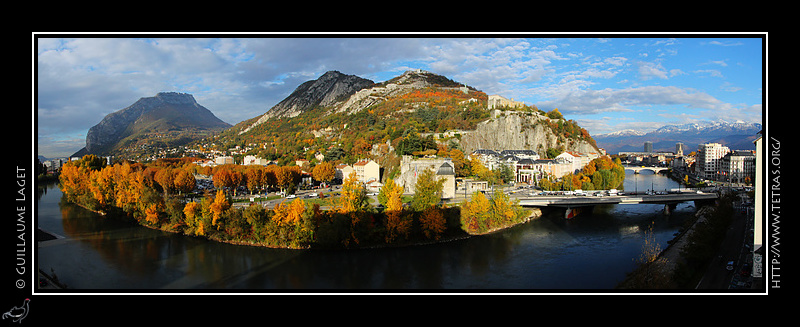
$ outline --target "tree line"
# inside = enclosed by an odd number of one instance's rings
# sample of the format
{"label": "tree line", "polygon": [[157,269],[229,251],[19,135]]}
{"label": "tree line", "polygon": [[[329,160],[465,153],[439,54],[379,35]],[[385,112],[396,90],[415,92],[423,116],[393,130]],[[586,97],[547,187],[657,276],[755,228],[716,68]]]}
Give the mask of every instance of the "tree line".
{"label": "tree line", "polygon": [[[290,180],[296,167],[253,167],[230,165],[216,167],[210,171],[185,161],[179,162],[158,161],[150,164],[131,163],[127,162],[107,165],[92,154],[65,164],[59,177],[64,200],[116,217],[124,217],[148,227],[226,242],[288,248],[346,248],[387,244],[405,244],[434,241],[444,238],[480,233],[522,221],[528,213],[504,195],[496,195],[490,201],[477,192],[470,201],[464,201],[460,206],[448,206],[440,203],[443,184],[430,169],[421,173],[417,181],[415,194],[408,200],[403,195],[403,187],[389,179],[377,196],[381,205],[377,209],[370,205],[365,189],[354,173],[345,179],[340,195],[332,199],[332,207],[324,211],[318,204],[299,199],[281,202],[272,209],[254,203],[244,208],[236,208],[231,205],[237,183],[246,185],[251,192],[259,192],[268,188],[280,187],[283,170]],[[196,187],[195,175],[199,172],[213,175],[215,190],[208,190],[199,200],[186,195]],[[315,179],[331,178],[331,171],[323,172],[327,168],[323,162],[319,171],[312,174]]]}
{"label": "tree line", "polygon": [[624,168],[619,158],[612,159],[607,156],[603,156],[594,159],[582,168],[581,171],[567,174],[563,176],[558,180],[551,175],[539,181],[539,185],[542,189],[551,191],[564,190],[597,190],[620,189],[624,183],[625,175]]}

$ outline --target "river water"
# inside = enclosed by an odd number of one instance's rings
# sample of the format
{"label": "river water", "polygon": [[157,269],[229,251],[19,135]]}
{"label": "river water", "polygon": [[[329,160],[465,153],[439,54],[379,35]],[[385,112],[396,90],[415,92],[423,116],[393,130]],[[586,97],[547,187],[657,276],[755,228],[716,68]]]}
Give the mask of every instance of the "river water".
{"label": "river water", "polygon": [[[222,289],[231,291],[258,290],[265,292],[319,291],[326,292],[392,292],[396,291],[439,292],[529,292],[561,290],[611,290],[633,270],[642,251],[645,231],[653,224],[655,237],[662,249],[695,210],[693,202],[679,204],[669,217],[663,214],[663,205],[615,205],[597,206],[592,213],[567,220],[561,212],[552,212],[525,224],[492,234],[439,244],[398,248],[351,250],[287,250],[225,244],[133,226],[103,217],[73,205],[60,203],[61,193],[56,184],[38,189],[36,221],[39,228],[58,235],[59,239],[39,242],[35,255],[39,269],[47,273],[53,272],[71,289],[121,293],[127,290],[183,290]],[[635,176],[628,170],[624,189],[643,191],[652,188],[659,190],[677,188],[677,183],[664,176],[645,171]]]}

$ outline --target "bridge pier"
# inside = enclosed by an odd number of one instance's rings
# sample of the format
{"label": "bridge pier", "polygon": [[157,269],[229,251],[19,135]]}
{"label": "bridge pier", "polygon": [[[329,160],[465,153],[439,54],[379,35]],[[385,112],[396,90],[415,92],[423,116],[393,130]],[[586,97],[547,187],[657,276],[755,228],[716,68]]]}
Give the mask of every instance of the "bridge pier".
{"label": "bridge pier", "polygon": [[677,205],[677,203],[668,203],[664,205],[664,215],[671,215],[671,211],[672,212],[676,209]]}
{"label": "bridge pier", "polygon": [[565,209],[565,213],[564,218],[566,219],[570,219],[575,217],[579,215],[580,214],[590,214],[593,210],[594,206],[579,206],[577,207],[568,207]]}

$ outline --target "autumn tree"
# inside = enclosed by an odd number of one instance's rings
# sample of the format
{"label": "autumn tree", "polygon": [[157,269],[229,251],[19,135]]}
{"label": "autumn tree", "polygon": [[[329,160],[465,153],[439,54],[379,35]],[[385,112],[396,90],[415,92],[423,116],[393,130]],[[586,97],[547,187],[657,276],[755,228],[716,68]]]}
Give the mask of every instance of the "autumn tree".
{"label": "autumn tree", "polygon": [[218,189],[214,202],[211,204],[210,208],[213,215],[212,226],[217,226],[219,229],[219,222],[218,222],[221,217],[223,212],[229,208],[230,208],[230,204],[227,199],[223,191]]}
{"label": "autumn tree", "polygon": [[482,192],[475,192],[469,201],[464,201],[461,206],[461,221],[462,227],[468,234],[475,234],[483,232],[488,228],[487,223],[487,219],[491,205],[489,201]]}
{"label": "autumn tree", "polygon": [[388,202],[390,195],[394,192],[397,187],[399,194],[402,194],[403,188],[395,183],[394,179],[388,179],[385,184],[381,188],[377,196],[377,199],[380,204],[385,207],[388,207]]}
{"label": "autumn tree", "polygon": [[165,194],[169,194],[174,188],[175,190],[173,181],[175,177],[175,173],[172,168],[166,167],[168,168],[162,168],[157,170],[154,176],[154,180],[161,188]]}
{"label": "autumn tree", "polygon": [[174,176],[173,185],[174,189],[178,191],[179,194],[191,192],[195,188],[196,184],[196,180],[193,174],[189,170],[185,169],[178,169]]}
{"label": "autumn tree", "polygon": [[436,206],[441,200],[442,192],[444,183],[444,179],[437,179],[435,174],[431,169],[427,169],[419,174],[416,181],[414,195],[411,201],[411,208],[420,212],[430,207]]}
{"label": "autumn tree", "polygon": [[335,211],[339,213],[350,213],[364,210],[368,205],[365,187],[358,180],[355,170],[345,179],[339,200],[335,206]]}
{"label": "autumn tree", "polygon": [[329,183],[335,176],[335,170],[333,166],[330,162],[324,162],[315,166],[312,172],[312,177],[316,180],[325,183]]}
{"label": "autumn tree", "polygon": [[188,230],[197,235],[203,235],[202,222],[198,221],[201,209],[201,203],[192,201],[194,202],[188,202],[184,207],[183,211],[185,218],[185,223],[188,228]]}
{"label": "autumn tree", "polygon": [[446,220],[440,207],[432,206],[424,210],[419,220],[420,224],[420,228],[425,236],[429,239],[433,239],[438,240],[446,230]]}
{"label": "autumn tree", "polygon": [[407,239],[410,234],[412,226],[412,220],[411,216],[404,212],[401,199],[403,188],[396,184],[391,179],[381,188],[381,193],[385,195],[385,211],[387,220],[386,225],[386,232],[385,239],[387,243],[391,243],[401,237]]}
{"label": "autumn tree", "polygon": [[262,183],[264,179],[261,177],[264,173],[264,168],[256,166],[254,167],[250,167],[245,170],[247,188],[251,191],[251,195],[264,185]]}
{"label": "autumn tree", "polygon": [[230,172],[226,169],[222,168],[214,172],[212,179],[214,187],[217,189],[222,189],[230,186],[232,182]]}

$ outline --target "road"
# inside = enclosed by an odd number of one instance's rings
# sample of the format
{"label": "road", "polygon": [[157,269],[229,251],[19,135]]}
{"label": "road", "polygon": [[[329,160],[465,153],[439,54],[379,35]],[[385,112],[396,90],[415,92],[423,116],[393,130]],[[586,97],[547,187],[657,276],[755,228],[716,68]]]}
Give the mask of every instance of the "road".
{"label": "road", "polygon": [[[744,214],[739,210],[735,210],[734,218],[720,247],[718,253],[710,263],[703,278],[697,286],[697,289],[710,289],[725,290],[731,288],[732,280],[745,282],[752,279],[744,276],[739,275],[744,264],[750,264],[752,267],[752,254],[750,253],[752,245],[752,237],[746,237],[746,232],[751,234],[750,228],[753,223],[748,221],[753,216]],[[725,268],[728,261],[735,261],[734,269],[730,271]]]}

